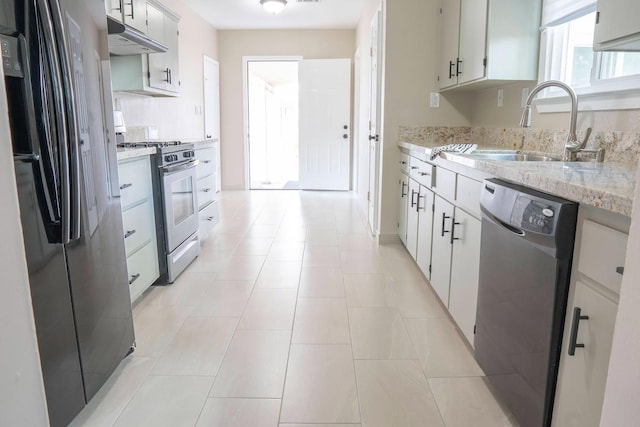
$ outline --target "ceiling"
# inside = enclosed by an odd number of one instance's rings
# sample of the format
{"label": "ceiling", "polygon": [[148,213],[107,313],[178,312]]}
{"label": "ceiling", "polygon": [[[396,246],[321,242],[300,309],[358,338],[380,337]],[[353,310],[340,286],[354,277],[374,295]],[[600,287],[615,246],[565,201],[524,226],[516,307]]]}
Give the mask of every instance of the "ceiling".
{"label": "ceiling", "polygon": [[351,29],[356,28],[364,7],[368,0],[330,0],[308,1],[289,0],[284,10],[279,15],[271,15],[263,9],[258,0],[184,0],[188,5],[217,29]]}

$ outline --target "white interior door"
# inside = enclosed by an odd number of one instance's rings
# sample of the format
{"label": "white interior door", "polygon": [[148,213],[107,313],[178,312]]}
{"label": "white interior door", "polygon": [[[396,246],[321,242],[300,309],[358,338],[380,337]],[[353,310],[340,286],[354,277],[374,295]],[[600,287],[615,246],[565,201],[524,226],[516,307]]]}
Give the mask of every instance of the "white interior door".
{"label": "white interior door", "polygon": [[380,93],[381,80],[379,67],[382,41],[380,26],[382,12],[379,10],[374,17],[371,24],[370,43],[371,48],[370,53],[370,98],[369,141],[369,178],[368,201],[368,220],[371,231],[374,235],[378,233],[378,198],[379,164],[379,145]]}
{"label": "white interior door", "polygon": [[300,150],[299,165],[299,188],[304,189],[331,190],[349,190],[350,164],[350,135],[351,59],[324,59],[320,60],[300,60],[299,73],[299,93],[300,99],[299,110],[299,146]]}
{"label": "white interior door", "polygon": [[203,60],[204,72],[204,117],[205,139],[214,141],[220,139],[220,118],[219,95],[219,65],[217,61],[205,56]]}

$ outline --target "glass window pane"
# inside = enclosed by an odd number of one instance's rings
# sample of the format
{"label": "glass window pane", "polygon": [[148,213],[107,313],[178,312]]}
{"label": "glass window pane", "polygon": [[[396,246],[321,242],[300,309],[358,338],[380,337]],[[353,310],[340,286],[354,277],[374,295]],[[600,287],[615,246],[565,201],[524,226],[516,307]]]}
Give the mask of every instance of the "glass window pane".
{"label": "glass window pane", "polygon": [[633,75],[640,74],[640,53],[636,52],[607,52],[602,54],[602,66],[601,64],[599,79],[604,79],[628,76]]}

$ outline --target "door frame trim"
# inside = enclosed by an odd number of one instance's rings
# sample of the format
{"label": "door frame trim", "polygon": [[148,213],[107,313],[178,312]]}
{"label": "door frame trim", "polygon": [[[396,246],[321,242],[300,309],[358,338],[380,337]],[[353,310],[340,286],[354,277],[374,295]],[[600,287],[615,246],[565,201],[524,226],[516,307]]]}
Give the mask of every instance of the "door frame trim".
{"label": "door frame trim", "polygon": [[265,56],[242,56],[243,65],[242,67],[243,77],[243,132],[243,153],[244,159],[243,163],[244,171],[244,190],[250,190],[251,185],[250,180],[250,172],[249,127],[248,82],[248,66],[249,62],[285,62],[300,61],[304,59],[302,55],[296,56],[292,55],[286,56],[273,56],[267,55]]}

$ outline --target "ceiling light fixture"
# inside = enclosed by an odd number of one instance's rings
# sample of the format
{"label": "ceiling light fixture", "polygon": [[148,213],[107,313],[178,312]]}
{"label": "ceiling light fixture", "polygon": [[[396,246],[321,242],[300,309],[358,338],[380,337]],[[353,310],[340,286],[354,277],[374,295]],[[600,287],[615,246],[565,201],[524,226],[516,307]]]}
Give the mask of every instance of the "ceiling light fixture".
{"label": "ceiling light fixture", "polygon": [[286,0],[260,0],[260,4],[263,6],[266,11],[273,14],[277,14],[281,12],[284,8],[286,6],[287,2]]}

